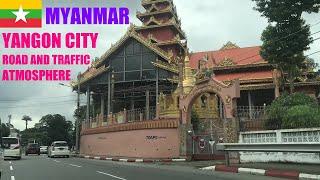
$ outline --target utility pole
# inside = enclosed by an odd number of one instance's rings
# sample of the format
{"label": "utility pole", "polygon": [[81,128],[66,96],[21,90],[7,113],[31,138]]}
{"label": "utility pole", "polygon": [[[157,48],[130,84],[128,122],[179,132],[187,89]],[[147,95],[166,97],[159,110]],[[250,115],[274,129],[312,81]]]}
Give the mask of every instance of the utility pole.
{"label": "utility pole", "polygon": [[76,127],[76,142],[75,144],[77,154],[79,151],[79,138],[80,134],[78,133],[80,133],[79,129],[80,121],[80,113],[79,115],[80,111],[79,112],[80,108],[80,80],[81,72],[79,72],[77,79],[77,87],[78,85],[77,90],[77,110],[78,112],[76,121],[75,125],[76,125],[75,129]]}
{"label": "utility pole", "polygon": [[11,121],[12,115],[8,115],[8,119],[9,129],[9,138],[11,135]]}
{"label": "utility pole", "polygon": [[1,140],[0,138],[1,145],[0,143],[0,149],[2,146],[2,126],[1,117],[0,119],[0,136]]}

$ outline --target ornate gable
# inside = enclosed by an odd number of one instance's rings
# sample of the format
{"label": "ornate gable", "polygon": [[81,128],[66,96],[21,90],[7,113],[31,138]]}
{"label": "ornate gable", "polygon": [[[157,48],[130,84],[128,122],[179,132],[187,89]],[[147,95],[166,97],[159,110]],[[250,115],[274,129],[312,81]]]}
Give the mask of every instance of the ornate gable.
{"label": "ornate gable", "polygon": [[234,43],[233,43],[229,41],[230,42],[228,42],[224,45],[223,46],[220,50],[224,50],[233,49],[241,48],[239,46]]}

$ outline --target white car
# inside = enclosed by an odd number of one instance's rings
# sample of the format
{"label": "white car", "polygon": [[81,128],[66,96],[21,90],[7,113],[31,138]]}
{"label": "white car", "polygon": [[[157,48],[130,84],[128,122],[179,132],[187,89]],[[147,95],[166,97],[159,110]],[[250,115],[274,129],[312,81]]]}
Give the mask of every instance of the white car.
{"label": "white car", "polygon": [[69,158],[70,156],[70,151],[68,145],[66,141],[54,141],[48,149],[48,157],[52,158],[55,157],[65,157]]}
{"label": "white car", "polygon": [[8,158],[12,158],[21,159],[22,154],[22,150],[20,145],[20,141],[19,138],[15,137],[3,137],[2,140],[3,152],[3,156],[5,160]]}
{"label": "white car", "polygon": [[40,146],[40,153],[43,154],[47,154],[48,152],[48,146]]}

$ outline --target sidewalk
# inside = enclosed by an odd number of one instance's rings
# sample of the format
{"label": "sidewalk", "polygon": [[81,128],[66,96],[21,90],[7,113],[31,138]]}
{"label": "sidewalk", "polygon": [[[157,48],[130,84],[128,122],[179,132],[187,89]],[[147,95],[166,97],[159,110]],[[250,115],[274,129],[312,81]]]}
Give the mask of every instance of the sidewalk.
{"label": "sidewalk", "polygon": [[[230,166],[235,167],[249,168],[262,169],[275,170],[296,171],[311,174],[319,174],[320,176],[320,164],[305,164],[285,163],[247,163],[243,164],[233,164]],[[184,166],[190,166],[196,168],[201,168],[211,166],[221,165],[225,165],[225,161],[221,160],[217,160],[215,161],[200,161],[180,162],[170,162],[172,163],[157,162],[160,164],[166,164]]]}
{"label": "sidewalk", "polygon": [[205,170],[220,171],[232,173],[247,173],[256,175],[277,177],[291,179],[315,179],[320,180],[320,165],[314,164],[305,164],[283,163],[254,163],[238,164],[234,164],[230,166],[220,165],[212,163],[212,165],[210,166],[204,167],[199,169]]}

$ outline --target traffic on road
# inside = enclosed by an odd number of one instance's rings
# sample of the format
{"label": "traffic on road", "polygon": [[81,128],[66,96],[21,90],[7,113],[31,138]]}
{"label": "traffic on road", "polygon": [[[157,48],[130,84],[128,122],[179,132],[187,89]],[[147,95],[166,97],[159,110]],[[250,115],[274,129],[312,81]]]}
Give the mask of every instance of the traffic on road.
{"label": "traffic on road", "polygon": [[90,159],[82,159],[73,157],[67,158],[49,158],[44,154],[39,156],[37,155],[22,156],[21,160],[9,159],[5,161],[1,160],[2,175],[1,180],[71,180],[69,179],[85,180],[89,179],[96,180],[159,180],[167,179],[186,180],[210,180],[214,179],[229,180],[246,179],[244,180],[269,179],[274,179],[261,176],[257,176],[246,174],[235,174],[200,170],[197,168],[180,165],[161,164],[131,163],[109,161],[105,161]]}

